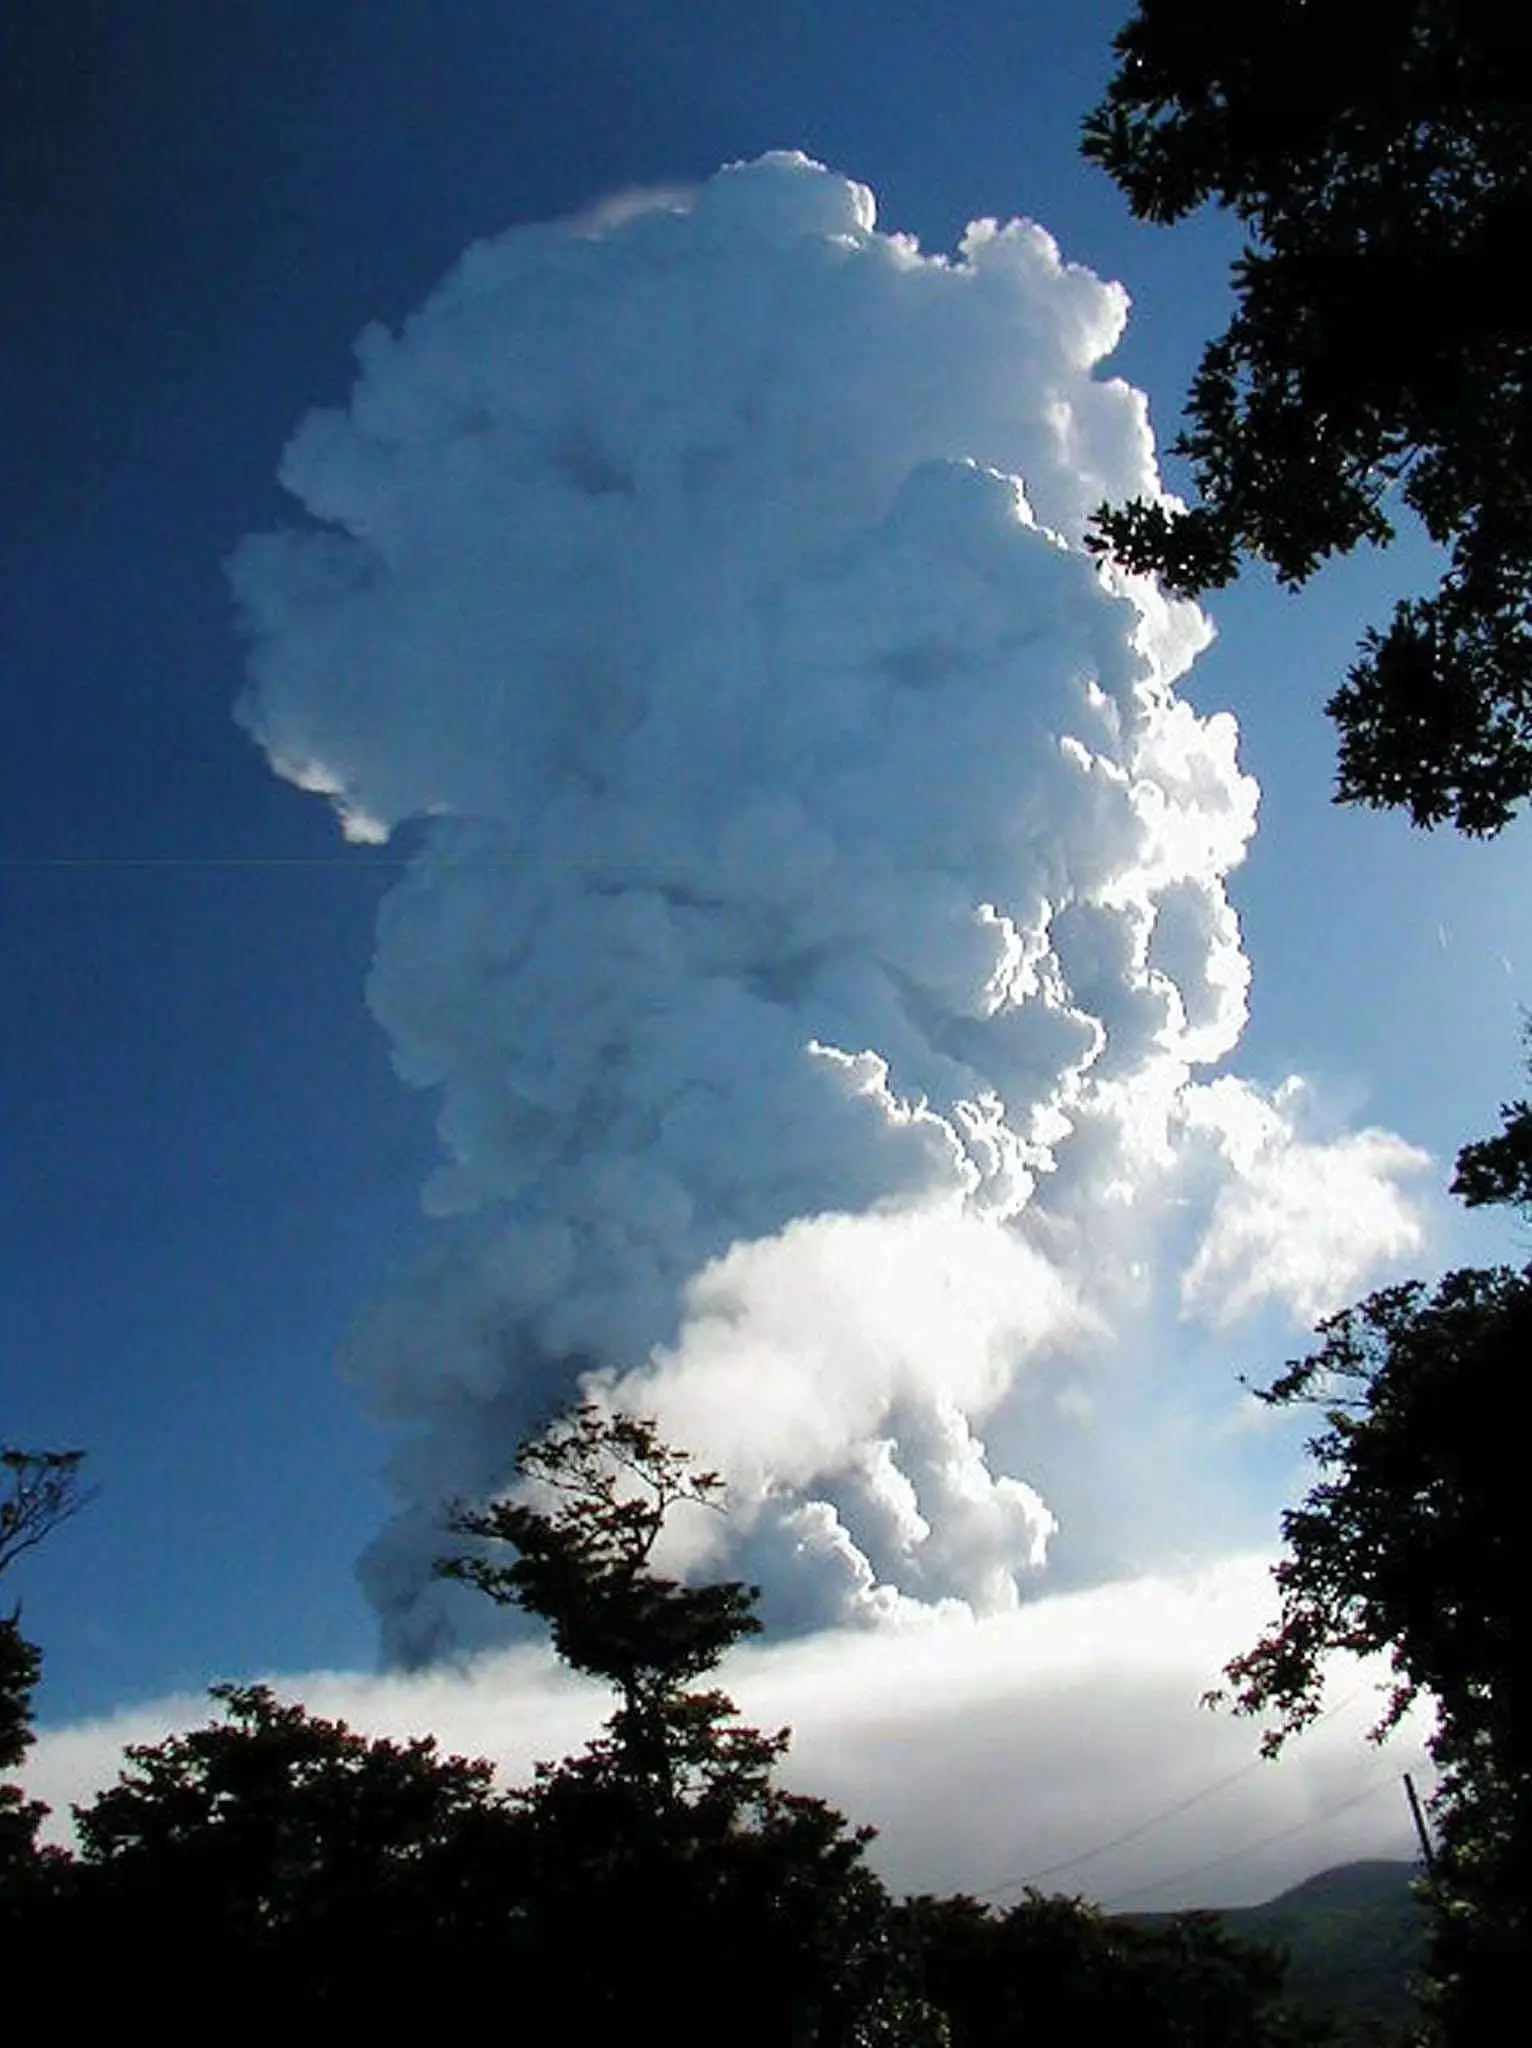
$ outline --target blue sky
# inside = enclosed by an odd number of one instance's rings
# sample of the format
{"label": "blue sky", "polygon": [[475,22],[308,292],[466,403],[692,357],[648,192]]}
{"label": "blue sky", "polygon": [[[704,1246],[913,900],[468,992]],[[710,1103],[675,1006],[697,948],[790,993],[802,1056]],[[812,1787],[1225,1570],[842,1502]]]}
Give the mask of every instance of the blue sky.
{"label": "blue sky", "polygon": [[[0,631],[7,682],[1,936],[0,1430],[11,1442],[84,1445],[100,1499],[30,1564],[20,1588],[48,1658],[42,1713],[59,1724],[246,1671],[368,1667],[376,1638],[352,1565],[384,1516],[380,1441],[332,1363],[348,1327],[420,1241],[419,1192],[437,1157],[430,1098],[400,1087],[361,993],[394,849],[344,848],[324,807],[275,777],[230,714],[245,679],[223,564],[241,537],[288,519],[274,472],[297,419],[351,387],[358,331],[405,316],[471,241],[636,187],[695,184],[725,162],[796,147],[875,188],[881,224],[945,251],[972,217],[1035,216],[1074,260],[1129,287],[1134,314],[1110,369],[1145,390],[1165,439],[1200,344],[1222,321],[1229,232],[1215,221],[1150,232],[1076,155],[1077,122],[1106,77],[1118,5],[716,4],[326,4],[65,11],[22,0],[4,27],[8,311],[3,333],[6,466]],[[1261,829],[1231,885],[1255,979],[1238,1071],[1268,1089],[1301,1072],[1336,1125],[1383,1125],[1446,1163],[1517,1085],[1518,1004],[1525,999],[1524,841],[1472,846],[1329,806],[1333,742],[1320,708],[1363,624],[1426,566],[1414,545],[1337,568],[1293,601],[1255,582],[1211,606],[1221,636],[1183,685],[1199,711],[1237,714],[1243,767],[1262,785]],[[1427,1264],[1495,1241],[1435,1213]],[[1275,1364],[1266,1327],[1226,1339],[1230,1372]]]}

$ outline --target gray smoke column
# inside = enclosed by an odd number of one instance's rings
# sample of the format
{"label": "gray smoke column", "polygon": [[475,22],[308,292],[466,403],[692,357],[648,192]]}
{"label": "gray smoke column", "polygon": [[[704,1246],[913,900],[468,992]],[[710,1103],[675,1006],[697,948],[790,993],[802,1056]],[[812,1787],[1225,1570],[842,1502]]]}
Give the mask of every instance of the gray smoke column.
{"label": "gray smoke column", "polygon": [[[369,329],[350,406],[309,416],[286,451],[281,478],[309,521],[242,545],[232,571],[252,650],[242,720],[283,776],[330,797],[350,838],[377,841],[411,824],[411,868],[383,905],[369,998],[405,1082],[437,1094],[444,1160],[424,1197],[435,1224],[417,1272],[360,1323],[347,1364],[377,1412],[397,1426],[398,1515],[363,1563],[392,1658],[423,1661],[476,1625],[430,1577],[442,1500],[504,1486],[516,1439],[583,1383],[650,1410],[732,1481],[732,1521],[684,1540],[746,1564],[782,1614],[807,1623],[943,1604],[1004,1607],[1043,1557],[1052,1517],[1031,1485],[992,1471],[978,1432],[1024,1378],[1088,1339],[1092,1217],[1195,1154],[1211,1204],[1282,1151],[1282,1109],[1190,1081],[1239,1037],[1248,977],[1224,883],[1254,827],[1255,786],[1237,771],[1233,720],[1197,717],[1171,689],[1208,634],[1197,611],[1103,576],[1080,543],[1097,502],[1158,489],[1143,398],[1095,371],[1120,336],[1128,304],[1029,223],[973,225],[950,261],[876,229],[871,193],[799,155],[727,168],[696,192],[476,245],[397,336]],[[1219,1248],[1201,1246],[1196,1285],[1217,1292]],[[1268,1201],[1239,1213],[1258,1241]]]}

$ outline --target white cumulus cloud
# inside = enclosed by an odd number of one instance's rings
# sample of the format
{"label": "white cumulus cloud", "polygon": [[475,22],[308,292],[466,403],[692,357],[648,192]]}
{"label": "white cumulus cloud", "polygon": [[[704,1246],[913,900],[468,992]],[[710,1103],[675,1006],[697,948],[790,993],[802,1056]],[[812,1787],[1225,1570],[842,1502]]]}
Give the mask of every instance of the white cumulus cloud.
{"label": "white cumulus cloud", "polygon": [[1221,1325],[1229,1325],[1267,1300],[1281,1302],[1299,1322],[1310,1323],[1348,1302],[1371,1272],[1416,1255],[1424,1242],[1421,1219],[1403,1185],[1430,1164],[1427,1156],[1386,1130],[1368,1129],[1320,1142],[1304,1140],[1292,1111],[1303,1104],[1303,1086],[1291,1082],[1270,1101],[1227,1076],[1189,1094],[1184,1110],[1189,1129],[1206,1133],[1233,1174],[1220,1187],[1207,1228],[1181,1284],[1185,1307]]}

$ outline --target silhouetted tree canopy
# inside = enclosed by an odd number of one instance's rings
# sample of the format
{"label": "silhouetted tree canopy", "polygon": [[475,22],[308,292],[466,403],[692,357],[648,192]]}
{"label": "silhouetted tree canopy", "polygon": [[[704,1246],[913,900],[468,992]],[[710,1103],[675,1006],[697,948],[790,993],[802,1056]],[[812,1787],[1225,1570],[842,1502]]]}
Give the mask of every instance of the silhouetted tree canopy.
{"label": "silhouetted tree canopy", "polygon": [[1496,1136],[1464,1145],[1458,1156],[1452,1190],[1469,1208],[1493,1205],[1512,1206],[1532,1216],[1532,1103],[1520,1098],[1502,1106],[1502,1129]]}
{"label": "silhouetted tree canopy", "polygon": [[0,1619],[0,1770],[13,1770],[23,1761],[31,1742],[31,1697],[42,1667],[39,1651],[22,1637],[17,1618]]}
{"label": "silhouetted tree canopy", "polygon": [[1187,1914],[1149,1924],[1112,1918],[1080,1900],[1029,1892],[1010,1909],[999,1913],[967,1896],[908,1899],[900,1911],[920,1956],[925,1992],[949,2019],[952,2048],[1002,2048],[1033,2041],[1080,2041],[1112,2048],[1262,2048],[1333,2038],[1322,2025],[1300,2022],[1281,2001],[1286,1965],[1281,1953],[1232,1935],[1211,1915]]}
{"label": "silhouetted tree canopy", "polygon": [[1340,731],[1339,799],[1406,809],[1419,826],[1448,821],[1472,835],[1497,832],[1532,788],[1532,309],[1521,275],[1532,236],[1532,16],[1504,0],[1142,0],[1114,44],[1119,68],[1084,129],[1083,151],[1112,175],[1140,219],[1174,223],[1210,201],[1235,213],[1248,238],[1231,274],[1237,311],[1200,361],[1177,450],[1189,460],[1199,500],[1183,512],[1143,501],[1098,512],[1096,545],[1188,596],[1231,582],[1246,558],[1265,561],[1288,587],[1301,586],[1328,557],[1392,538],[1391,498],[1409,506],[1450,559],[1435,591],[1400,602],[1389,624],[1367,632],[1360,657],[1327,706]]}
{"label": "silhouetted tree canopy", "polygon": [[685,1586],[650,1569],[650,1559],[666,1520],[679,1504],[716,1509],[722,1489],[717,1474],[694,1471],[689,1453],[661,1444],[652,1423],[584,1401],[520,1447],[515,1469],[535,1497],[499,1500],[483,1508],[456,1507],[448,1520],[453,1533],[479,1539],[474,1550],[443,1561],[441,1574],[471,1584],[501,1604],[514,1604],[548,1623],[556,1651],[570,1666],[616,1687],[622,1699],[611,1732],[629,1779],[667,1800],[679,1790],[686,1771],[719,1762],[712,1732],[733,1709],[716,1694],[688,1695],[685,1686],[714,1667],[729,1648],[761,1627],[753,1612],[758,1590],[735,1581]]}
{"label": "silhouetted tree canopy", "polygon": [[1316,1716],[1324,1661],[1335,1650],[1390,1654],[1399,1680],[1385,1717],[1391,1727],[1418,1693],[1428,1692],[1461,1729],[1479,1728],[1502,1748],[1532,1734],[1514,1710],[1526,1681],[1520,1674],[1522,1560],[1517,1535],[1525,1453],[1516,1428],[1532,1346],[1532,1288],[1525,1273],[1499,1268],[1451,1272],[1431,1291],[1418,1281],[1388,1288],[1320,1324],[1321,1348],[1288,1368],[1259,1398],[1276,1407],[1311,1400],[1323,1407],[1326,1427],[1310,1444],[1322,1476],[1303,1504],[1282,1517],[1288,1552],[1273,1574],[1282,1597],[1281,1624],[1230,1668],[1244,1708],[1278,1713],[1270,1749]]}
{"label": "silhouetted tree canopy", "polygon": [[[0,1450],[0,1574],[80,1509],[89,1498],[80,1481],[83,1452],[34,1452],[7,1445]],[[48,1808],[26,1797],[17,1785],[0,1783],[0,1931],[17,1938],[23,1904],[29,1902],[49,1860],[38,1849],[37,1834]],[[8,1617],[0,1617],[0,1773],[10,1773],[23,1763],[32,1743],[32,1703],[41,1672],[41,1652],[21,1633],[19,1605]]]}
{"label": "silhouetted tree canopy", "polygon": [[535,1497],[456,1514],[453,1525],[481,1547],[452,1572],[549,1620],[565,1658],[615,1686],[620,1706],[580,1755],[538,1766],[529,1786],[498,1792],[490,1763],[440,1755],[431,1739],[400,1743],[366,1737],[254,1685],[213,1688],[222,1713],[208,1726],[130,1749],[119,1782],[75,1814],[80,1850],[35,1897],[28,1938],[93,1961],[71,2004],[82,2027],[149,2020],[176,2033],[210,2014],[233,2015],[240,2029],[322,2026],[394,2040],[503,2013],[512,2030],[579,2044],[651,2032],[675,2048],[942,2048],[942,2023],[920,1994],[889,1896],[864,1859],[869,1837],[823,1801],[781,1790],[772,1775],[788,1739],[743,1726],[724,1693],[693,1687],[754,1624],[748,1587],[682,1585],[649,1568],[665,1515],[680,1502],[713,1503],[719,1483],[659,1441],[652,1424],[582,1405],[523,1447],[518,1466]]}
{"label": "silhouetted tree canopy", "polygon": [[[615,1688],[618,1710],[579,1755],[538,1765],[529,1785],[497,1791],[490,1763],[439,1754],[434,1741],[371,1739],[256,1685],[214,1687],[220,1714],[207,1726],[129,1749],[118,1782],[77,1812],[78,1856],[30,1856],[25,1883],[0,1884],[0,1928],[80,2033],[153,2027],[174,2040],[209,2028],[403,2040],[497,2023],[514,2037],[582,2044],[652,2038],[687,2048],[987,2048],[1049,2036],[1143,2048],[1259,2048],[1341,2042],[1323,2023],[1296,2027],[1279,2000],[1282,1960],[1194,1915],[1152,1929],[1109,1919],[1077,1901],[1029,1896],[1003,1916],[963,1899],[893,1902],[864,1856],[872,1831],[773,1779],[789,1738],[743,1726],[725,1693],[696,1686],[755,1625],[747,1586],[686,1586],[651,1569],[656,1543],[671,1508],[717,1506],[720,1483],[659,1440],[652,1423],[582,1404],[522,1448],[518,1498],[452,1514],[452,1527],[476,1546],[445,1569],[548,1620],[567,1658]],[[24,1749],[36,1652],[0,1630],[0,1703],[12,1713],[0,1769]]]}
{"label": "silhouetted tree canopy", "polygon": [[[109,1985],[102,2002],[109,2010],[189,2014],[216,1981],[222,2009],[244,2022],[309,2019],[466,2017],[525,1900],[512,1817],[493,1789],[490,1763],[440,1755],[430,1737],[402,1743],[364,1737],[340,1722],[317,1718],[258,1685],[214,1687],[224,1718],[159,1744],[130,1747],[119,1782],[76,1813],[81,1857],[62,1908],[76,1945],[97,1957]],[[144,1999],[134,1970],[167,1928],[184,1963]]]}
{"label": "silhouetted tree canopy", "polygon": [[[38,1649],[23,1637],[16,1617],[0,1617],[0,1773],[11,1773],[23,1763],[32,1741],[32,1701],[42,1663]],[[4,1926],[18,1886],[30,1877],[35,1862],[37,1830],[47,1810],[40,1802],[28,1800],[18,1786],[0,1781],[0,1930]]]}
{"label": "silhouetted tree canopy", "polygon": [[533,1786],[511,1796],[526,1829],[533,1922],[527,1965],[557,1998],[570,2038],[598,2040],[633,2022],[644,1985],[675,1987],[655,2024],[671,2043],[795,2044],[940,2045],[940,2021],[918,1996],[887,1892],[863,1860],[872,1829],[853,1830],[826,1802],[780,1790],[771,1776],[789,1738],[740,1725],[733,1702],[720,1690],[693,1688],[735,1643],[756,1632],[755,1589],[734,1581],[688,1586],[651,1569],[664,1521],[676,1507],[718,1508],[722,1482],[659,1439],[653,1423],[584,1401],[522,1446],[515,1464],[524,1495],[451,1513],[449,1527],[476,1545],[440,1569],[546,1621],[561,1657],[616,1689],[620,1706],[580,1756],[539,1766]]}
{"label": "silhouetted tree canopy", "polygon": [[[1527,1374],[1532,1358],[1532,1267],[1452,1271],[1432,1290],[1417,1281],[1384,1290],[1320,1325],[1321,1347],[1286,1370],[1260,1397],[1275,1406],[1313,1403],[1326,1424],[1310,1445],[1321,1475],[1303,1502],[1282,1517],[1286,1552],[1274,1571],[1281,1602],[1278,1621],[1226,1671],[1238,1710],[1277,1717],[1263,1744],[1271,1753],[1319,1712],[1326,1660],[1333,1651],[1388,1655],[1396,1680],[1378,1732],[1387,1732],[1417,1696],[1427,1696],[1437,1710],[1431,1749],[1441,1777],[1431,1806],[1439,1834],[1431,1970],[1442,2037],[1457,2044],[1495,2037],[1494,2013],[1524,2008],[1532,1991],[1532,1637],[1526,1596],[1525,1533]],[[1523,1199],[1526,1110],[1510,1105],[1502,1138],[1464,1149],[1457,1183],[1474,1200]]]}

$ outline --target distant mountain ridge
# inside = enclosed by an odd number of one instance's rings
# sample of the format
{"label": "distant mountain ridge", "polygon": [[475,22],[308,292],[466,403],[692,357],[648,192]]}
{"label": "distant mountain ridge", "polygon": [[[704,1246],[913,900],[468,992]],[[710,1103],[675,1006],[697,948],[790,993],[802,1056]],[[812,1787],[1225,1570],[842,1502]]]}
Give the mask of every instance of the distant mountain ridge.
{"label": "distant mountain ridge", "polygon": [[[1409,2019],[1414,2010],[1409,1983],[1423,1968],[1426,1949],[1426,1915],[1411,1889],[1421,1872],[1414,1862],[1367,1859],[1321,1871],[1266,1902],[1252,1906],[1208,1909],[1234,1934],[1286,1950],[1290,1958],[1288,1997],[1303,2007],[1394,2021]],[[1127,1916],[1144,1921],[1164,1921],[1174,1916],[1162,1913]]]}

